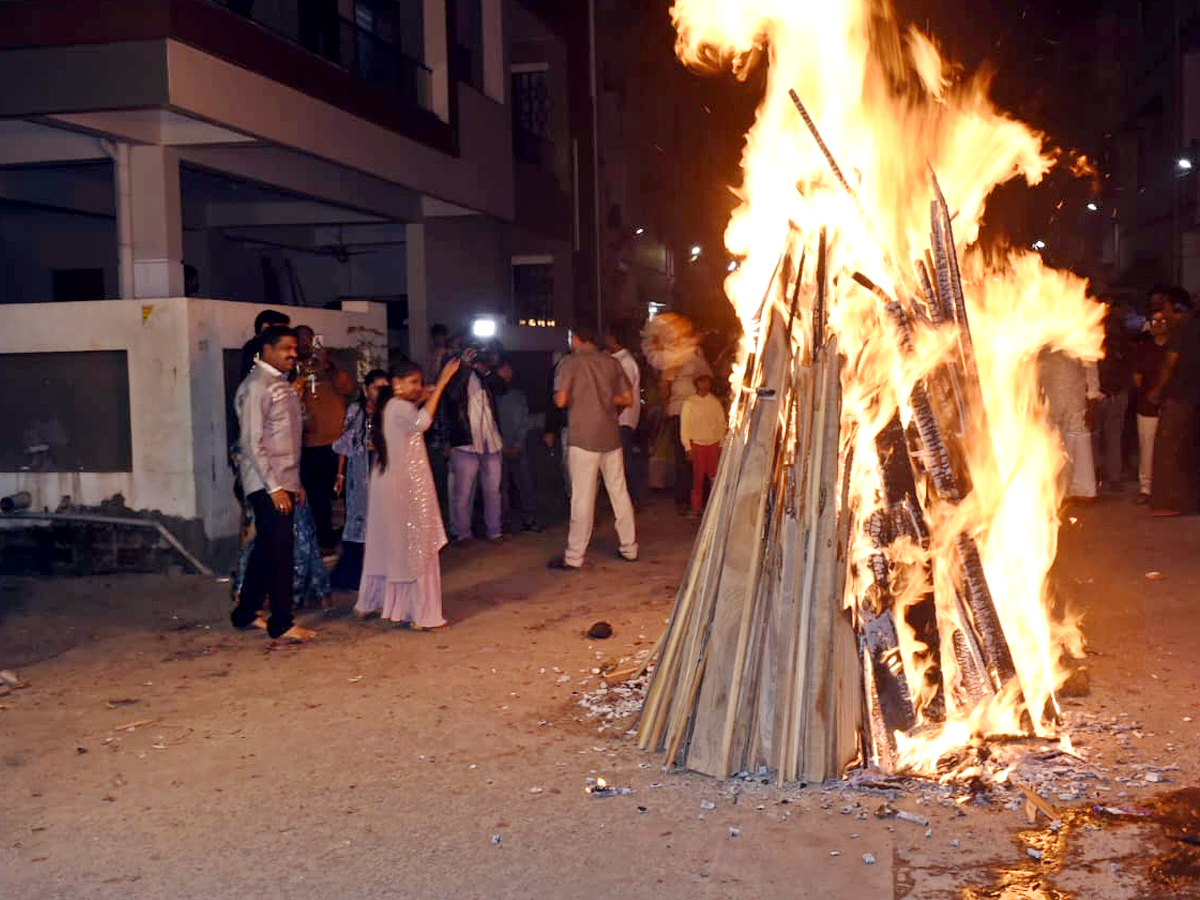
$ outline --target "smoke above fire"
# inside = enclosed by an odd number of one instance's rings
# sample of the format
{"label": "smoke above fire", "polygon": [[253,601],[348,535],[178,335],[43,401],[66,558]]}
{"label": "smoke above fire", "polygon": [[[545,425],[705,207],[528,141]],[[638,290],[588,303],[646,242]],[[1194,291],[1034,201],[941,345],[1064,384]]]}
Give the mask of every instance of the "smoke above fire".
{"label": "smoke above fire", "polygon": [[[850,465],[851,504],[860,523],[882,507],[882,467],[876,438],[898,412],[905,427],[913,416],[907,401],[916,386],[966,341],[971,346],[982,395],[968,448],[971,490],[964,502],[952,506],[926,501],[932,535],[927,547],[899,541],[889,560],[909,575],[893,587],[907,679],[922,725],[896,738],[899,768],[932,774],[942,753],[981,734],[1054,733],[1054,692],[1065,677],[1063,651],[1081,642],[1075,624],[1054,621],[1048,577],[1056,552],[1064,454],[1039,394],[1038,359],[1050,350],[1087,362],[1101,357],[1103,307],[1088,298],[1084,279],[1046,267],[1037,254],[1019,251],[986,257],[975,246],[993,189],[1016,178],[1036,186],[1058,158],[1039,132],[994,107],[986,79],[946,63],[934,38],[899,22],[890,4],[878,0],[676,0],[671,10],[680,60],[698,69],[761,77],[766,87],[742,155],[739,201],[724,235],[728,251],[741,262],[724,287],[745,328],[744,353],[751,353],[769,307],[791,291],[772,291],[784,256],[796,281],[814,264],[819,233],[826,230],[831,289],[827,323],[847,358],[843,371],[843,465]],[[939,673],[928,672],[932,655],[905,621],[905,608],[932,592],[939,618],[959,616],[949,575],[957,538],[965,533],[975,541],[1015,666],[1017,680],[983,701],[955,690],[954,647],[942,647]],[[892,297],[921,295],[916,266],[930,245],[930,201],[935,196],[934,173],[946,200],[961,258],[970,335],[962,335],[954,323],[915,320],[911,336],[916,352],[906,353],[877,296],[851,277],[861,272]],[[852,608],[869,592],[869,557],[878,550],[860,529],[853,539],[845,605]],[[811,294],[803,294],[792,338],[802,353],[813,337]],[[846,179],[842,185],[788,93],[795,91]],[[929,584],[911,574],[929,572]]]}

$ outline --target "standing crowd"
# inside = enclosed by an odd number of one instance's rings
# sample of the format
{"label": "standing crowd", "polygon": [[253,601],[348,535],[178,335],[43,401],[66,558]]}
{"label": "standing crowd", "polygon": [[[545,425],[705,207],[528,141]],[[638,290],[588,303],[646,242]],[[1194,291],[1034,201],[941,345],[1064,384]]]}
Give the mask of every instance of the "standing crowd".
{"label": "standing crowd", "polygon": [[[569,572],[583,567],[594,527],[599,482],[603,482],[618,538],[617,558],[634,563],[639,557],[635,512],[647,490],[641,367],[627,345],[631,335],[618,325],[602,335],[583,326],[571,330],[570,351],[557,362],[549,388],[550,410],[539,433],[512,363],[493,343],[468,344],[435,325],[427,367],[405,360],[391,371],[371,370],[359,384],[339,367],[310,327],[291,327],[287,315],[267,309],[255,321],[255,334],[242,351],[242,378],[233,401],[238,430],[230,451],[244,512],[244,542],[234,585],[233,626],[264,628],[270,636],[298,642],[311,640],[316,633],[293,622],[293,609],[308,605],[332,609],[332,590],[357,590],[354,612],[428,630],[444,626],[439,555],[443,547],[480,538],[498,542],[508,530],[539,531],[546,505],[568,505],[570,522],[564,550],[548,567]],[[712,372],[698,348],[682,364],[660,373],[655,385],[662,402],[659,429],[673,455],[678,512],[699,516],[708,480],[714,476],[725,431],[725,408],[712,393]],[[345,514],[339,540],[333,517],[336,497],[343,497]]]}
{"label": "standing crowd", "polygon": [[1137,491],[1133,502],[1148,507],[1155,517],[1170,517],[1200,512],[1200,456],[1197,452],[1200,433],[1200,322],[1188,291],[1176,286],[1160,286],[1150,289],[1145,317],[1114,300],[1107,302],[1103,358],[1096,365],[1086,365],[1055,352],[1042,357],[1042,381],[1049,418],[1060,434],[1069,464],[1064,471],[1065,495],[1074,500],[1091,500],[1101,493],[1120,493],[1128,475],[1136,477]]}

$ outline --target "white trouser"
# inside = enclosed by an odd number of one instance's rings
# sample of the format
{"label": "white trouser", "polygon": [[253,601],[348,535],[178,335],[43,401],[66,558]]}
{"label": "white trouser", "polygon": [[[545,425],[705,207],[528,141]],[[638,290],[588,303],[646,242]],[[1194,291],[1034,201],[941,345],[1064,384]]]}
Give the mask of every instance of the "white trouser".
{"label": "white trouser", "polygon": [[1138,454],[1138,469],[1139,493],[1148,496],[1151,492],[1152,480],[1152,465],[1154,441],[1159,420],[1157,416],[1144,416],[1139,414],[1136,418],[1137,422]]}
{"label": "white trouser", "polygon": [[1066,454],[1068,458],[1067,469],[1067,498],[1094,498],[1096,494],[1096,478],[1091,433],[1086,431],[1068,431],[1063,435]]}
{"label": "white trouser", "polygon": [[606,452],[589,451],[571,445],[568,450],[568,464],[571,488],[569,530],[564,562],[571,567],[582,566],[594,525],[598,473],[602,477],[613,509],[620,554],[630,560],[638,558],[634,513],[626,482],[621,448]]}

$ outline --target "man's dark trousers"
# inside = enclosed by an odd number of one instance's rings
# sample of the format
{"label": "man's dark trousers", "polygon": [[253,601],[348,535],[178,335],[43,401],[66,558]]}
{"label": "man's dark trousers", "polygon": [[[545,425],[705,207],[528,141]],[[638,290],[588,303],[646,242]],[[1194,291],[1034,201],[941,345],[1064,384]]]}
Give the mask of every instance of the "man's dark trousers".
{"label": "man's dark trousers", "polygon": [[684,513],[688,512],[690,508],[692,485],[692,468],[691,463],[688,459],[681,440],[681,416],[672,416],[667,420],[674,459],[675,480],[673,491],[677,511]]}
{"label": "man's dark trousers", "polygon": [[1197,511],[1200,489],[1196,469],[1196,407],[1190,402],[1174,399],[1164,399],[1160,407],[1159,422],[1154,441],[1151,509],[1193,514]]}
{"label": "man's dark trousers", "polygon": [[504,454],[502,458],[502,500],[503,520],[515,525],[513,497],[516,497],[515,511],[519,512],[521,526],[528,528],[535,526],[537,505],[533,479],[528,454],[523,449],[514,455]]}
{"label": "man's dark trousers", "polygon": [[308,497],[320,547],[326,551],[334,547],[336,542],[332,527],[332,503],[337,471],[337,456],[330,446],[306,447],[302,449],[300,470],[301,482]]}
{"label": "man's dark trousers", "polygon": [[279,513],[265,490],[252,492],[248,499],[254,509],[256,529],[255,543],[248,561],[238,605],[230,615],[234,627],[245,628],[252,624],[265,599],[269,598],[270,612],[267,631],[272,638],[278,637],[292,627],[293,589],[293,513]]}

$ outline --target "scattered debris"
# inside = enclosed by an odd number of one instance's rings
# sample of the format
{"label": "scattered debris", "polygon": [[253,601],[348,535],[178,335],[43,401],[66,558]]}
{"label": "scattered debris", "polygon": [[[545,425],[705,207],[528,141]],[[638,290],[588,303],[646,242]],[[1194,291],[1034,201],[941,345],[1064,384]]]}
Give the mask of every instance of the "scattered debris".
{"label": "scattered debris", "polygon": [[497,833],[492,835],[491,840],[491,844],[494,846],[499,846],[502,842],[502,838],[501,834]]}
{"label": "scattered debris", "polygon": [[729,836],[731,839],[739,837],[741,832],[739,828],[735,827],[729,827]]}
{"label": "scattered debris", "polygon": [[365,676],[361,674],[349,678],[349,683],[353,684],[358,682],[362,680]]}
{"label": "scattered debris", "polygon": [[1026,851],[1027,855],[1032,859],[1040,861],[1043,857],[1043,852],[1030,846]]}
{"label": "scattered debris", "polygon": [[863,854],[862,857],[864,864],[869,865],[874,865],[876,862],[876,858],[873,854],[868,852]]}
{"label": "scattered debris", "polygon": [[926,827],[930,824],[928,819],[915,813],[902,810],[896,813],[896,818],[922,827]]}
{"label": "scattered debris", "polygon": [[624,729],[626,720],[635,715],[641,710],[652,669],[648,669],[647,672],[636,678],[616,683],[611,682],[594,691],[583,693],[578,705],[587,710],[590,718],[604,719],[601,730],[620,728]]}
{"label": "scattered debris", "polygon": [[619,795],[624,796],[630,795],[634,792],[632,788],[614,786],[601,776],[594,779],[589,778],[585,780],[585,792],[594,798],[605,798]]}
{"label": "scattered debris", "polygon": [[1166,576],[1161,572],[1156,570],[1146,571],[1144,576],[1146,580],[1155,581],[1159,581],[1164,580]]}
{"label": "scattered debris", "polygon": [[715,810],[716,806],[715,802],[708,800],[702,800],[700,803],[700,808],[707,811]]}
{"label": "scattered debris", "polygon": [[109,700],[106,703],[107,708],[113,709],[135,705],[141,701],[137,698],[121,698]]}
{"label": "scattered debris", "polygon": [[119,731],[131,732],[141,727],[154,723],[157,719],[143,719],[115,727],[114,730]]}

